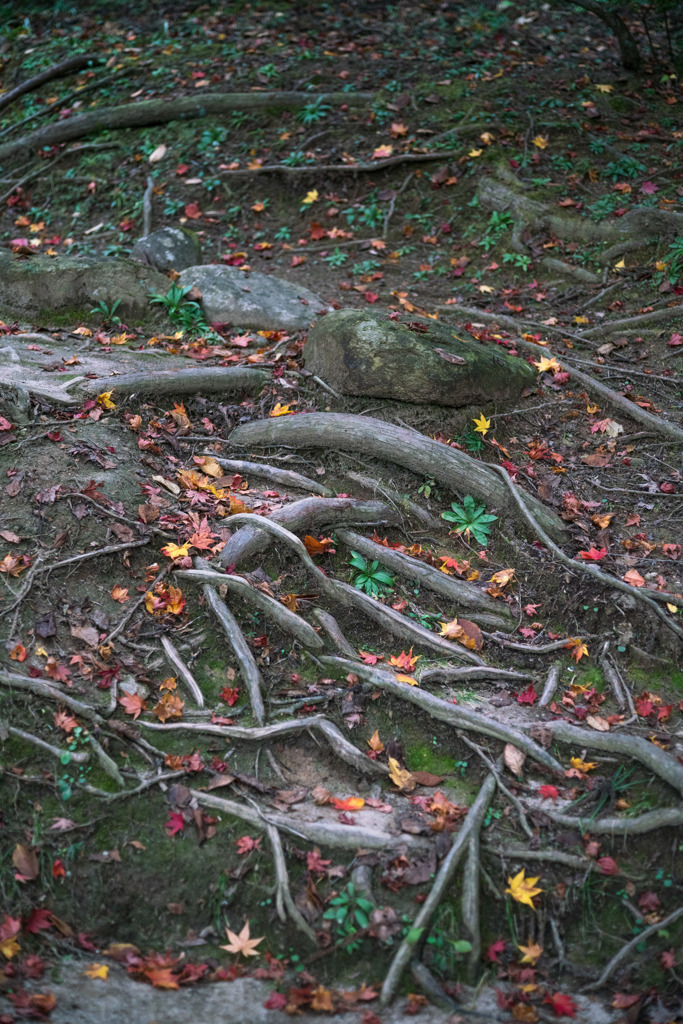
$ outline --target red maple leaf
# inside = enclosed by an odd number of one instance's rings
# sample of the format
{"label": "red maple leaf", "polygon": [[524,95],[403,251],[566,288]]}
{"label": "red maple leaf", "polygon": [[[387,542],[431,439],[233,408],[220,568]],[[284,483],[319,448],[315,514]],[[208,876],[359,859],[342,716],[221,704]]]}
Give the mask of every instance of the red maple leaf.
{"label": "red maple leaf", "polygon": [[244,836],[236,839],[236,847],[238,855],[242,856],[254,850],[260,851],[261,837],[255,838]]}
{"label": "red maple leaf", "polygon": [[588,551],[580,551],[577,556],[584,560],[595,562],[602,560],[608,553],[607,548],[604,547],[598,550],[592,544]]}
{"label": "red maple leaf", "polygon": [[528,685],[527,689],[516,695],[517,702],[521,704],[528,704],[533,705],[537,699],[537,695],[532,683]]}
{"label": "red maple leaf", "polygon": [[[43,908],[35,908],[31,913],[24,923],[23,927],[25,931],[37,935],[40,931],[49,929],[52,925],[52,917],[49,911]],[[0,934],[2,930],[0,927]]]}
{"label": "red maple leaf", "polygon": [[488,947],[485,956],[488,961],[497,963],[500,962],[499,955],[505,951],[506,944],[502,939],[498,939]]}
{"label": "red maple leaf", "polygon": [[219,695],[221,699],[228,703],[229,706],[233,706],[237,701],[239,697],[239,688],[226,686],[221,690]]}
{"label": "red maple leaf", "polygon": [[553,785],[549,784],[545,784],[539,787],[539,793],[543,799],[550,799],[554,800],[558,798],[559,794],[558,789]]}
{"label": "red maple leaf", "polygon": [[617,875],[620,871],[617,862],[612,857],[604,856],[596,861],[596,863],[600,869],[600,873],[604,875]]}
{"label": "red maple leaf", "polygon": [[556,1016],[564,1016],[575,1017],[575,1013],[577,1005],[570,996],[559,992],[553,994],[547,993],[543,1003],[549,1004],[552,1008]]}
{"label": "red maple leaf", "polygon": [[167,835],[171,837],[184,830],[185,822],[181,813],[171,812],[168,820],[164,825]]}
{"label": "red maple leaf", "polygon": [[677,962],[675,956],[674,948],[672,947],[668,950],[662,951],[660,955],[660,964],[664,970],[670,970],[677,966]]}
{"label": "red maple leaf", "polygon": [[314,847],[313,851],[307,853],[307,867],[310,872],[315,873],[324,874],[326,870],[331,864],[331,860],[322,859],[319,848]]}
{"label": "red maple leaf", "polygon": [[375,665],[378,661],[383,660],[382,656],[373,654],[365,651],[359,650],[359,654],[361,659],[364,664],[371,665]]}
{"label": "red maple leaf", "polygon": [[143,698],[138,693],[132,694],[124,692],[122,696],[118,698],[118,702],[124,709],[125,713],[132,715],[136,719],[142,711],[148,708]]}
{"label": "red maple leaf", "polygon": [[287,1005],[287,997],[282,993],[276,992],[274,991],[263,1004],[264,1008],[283,1011]]}

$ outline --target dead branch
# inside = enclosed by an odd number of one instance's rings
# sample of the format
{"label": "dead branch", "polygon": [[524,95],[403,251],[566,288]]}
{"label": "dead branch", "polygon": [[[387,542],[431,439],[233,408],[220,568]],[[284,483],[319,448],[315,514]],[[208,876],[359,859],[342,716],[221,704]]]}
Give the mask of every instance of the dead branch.
{"label": "dead branch", "polygon": [[[361,501],[351,498],[306,498],[290,503],[272,514],[269,519],[284,526],[292,533],[319,531],[323,526],[330,527],[336,523],[375,523],[393,521],[396,517],[392,510],[381,501]],[[248,557],[265,549],[268,545],[268,539],[255,526],[249,525],[236,532],[229,540],[219,555],[219,561],[224,566],[241,563]]]}
{"label": "dead branch", "polygon": [[395,953],[384,981],[381,993],[381,1002],[385,1005],[391,1002],[395,995],[403,973],[412,956],[416,942],[420,939],[424,930],[429,928],[434,914],[442,902],[451,883],[462,856],[468,848],[471,836],[478,833],[495,788],[495,779],[490,773],[484,782],[457,835],[450,850],[442,863],[429,894],[414,920],[411,929],[411,936],[417,934],[417,938],[405,938]]}
{"label": "dead branch", "polygon": [[659,600],[682,607],[683,599],[668,593],[649,591],[646,596],[641,590],[603,572],[597,566],[574,560],[564,553],[536,521],[526,504],[526,498],[503,467],[487,464],[492,469],[498,472],[510,490],[521,512],[538,537],[560,560],[574,571],[581,572],[592,577],[602,584],[629,594],[648,605],[663,622],[683,640],[683,630],[672,619],[668,618],[655,602]]}
{"label": "dead branch", "polygon": [[102,131],[147,126],[179,120],[190,120],[237,111],[252,111],[298,109],[314,101],[336,105],[344,103],[359,106],[371,106],[375,94],[365,92],[343,93],[278,92],[265,91],[244,93],[207,93],[163,99],[148,100],[111,107],[99,107],[80,115],[35,130],[14,141],[0,145],[0,164],[24,159],[36,150],[61,144]]}
{"label": "dead branch", "polygon": [[182,680],[198,707],[204,708],[204,699],[203,694],[198,684],[187,665],[185,665],[178,652],[170,640],[166,636],[162,636],[161,641],[165,654],[170,664],[177,674]]}
{"label": "dead branch", "polygon": [[679,907],[661,921],[651,925],[624,945],[614,957],[609,961],[596,981],[584,987],[582,991],[593,991],[602,987],[608,979],[620,965],[641,943],[653,935],[662,932],[666,932],[666,929],[683,915],[683,907]]}
{"label": "dead branch", "polygon": [[562,767],[551,754],[516,728],[505,726],[478,713],[446,701],[418,687],[399,682],[392,673],[337,657],[322,655],[319,659],[325,664],[347,672],[352,672],[371,683],[375,687],[417,706],[432,716],[457,728],[475,732],[512,744],[554,772],[563,773]]}
{"label": "dead branch", "polygon": [[[312,492],[325,497],[331,497],[333,492],[322,484],[293,471],[279,468],[265,464],[243,460],[222,458],[212,451],[208,451],[201,454],[214,458],[222,468],[241,474],[248,474],[269,480],[269,482]],[[182,442],[190,439],[179,438]]]}
{"label": "dead branch", "polygon": [[35,91],[47,82],[70,75],[91,65],[99,63],[98,58],[92,55],[83,54],[68,59],[52,66],[25,80],[13,89],[0,96],[0,111],[12,104],[22,96]]}
{"label": "dead branch", "polygon": [[229,591],[243,598],[246,602],[255,606],[268,618],[275,622],[283,631],[292,634],[305,646],[314,650],[322,650],[323,642],[313,628],[302,618],[289,610],[282,604],[255,587],[239,576],[222,574],[214,571],[202,569],[180,570],[175,573],[176,577],[209,584],[213,586],[223,586]]}
{"label": "dead branch", "polygon": [[445,656],[462,660],[477,665],[484,665],[483,660],[473,652],[460,645],[455,644],[438,636],[419,624],[346,583],[335,580],[333,584],[338,600],[345,606],[355,606],[365,615],[372,619],[407,644],[419,644],[430,648]]}
{"label": "dead branch", "polygon": [[263,725],[265,721],[265,711],[262,694],[263,684],[258,666],[250,649],[239,624],[231,612],[212,586],[206,584],[202,589],[207,604],[217,620],[236,656],[241,674],[248,691],[253,715],[259,725]]}
{"label": "dead branch", "polygon": [[395,549],[382,545],[351,530],[337,529],[337,536],[348,548],[356,550],[370,559],[377,559],[395,572],[411,579],[462,607],[469,618],[480,624],[490,626],[495,629],[513,630],[517,623],[506,605],[496,601],[471,583],[450,576],[428,564]]}
{"label": "dead branch", "polygon": [[[413,429],[395,426],[367,416],[336,413],[311,413],[306,415],[256,421],[238,426],[230,436],[231,443],[251,447],[265,445],[286,445],[301,448],[323,448],[334,450],[362,451],[365,455],[393,462],[418,474],[421,478],[428,476],[440,481],[458,494],[472,494],[490,504],[510,509],[511,503],[503,488],[484,464],[457,450],[433,440]],[[534,496],[528,496],[529,504],[551,535],[562,538],[566,525]]]}

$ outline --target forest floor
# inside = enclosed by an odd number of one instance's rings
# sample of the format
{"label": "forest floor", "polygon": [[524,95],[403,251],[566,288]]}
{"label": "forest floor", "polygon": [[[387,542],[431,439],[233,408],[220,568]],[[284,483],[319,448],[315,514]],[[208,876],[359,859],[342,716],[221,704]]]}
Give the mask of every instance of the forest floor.
{"label": "forest floor", "polygon": [[[444,321],[474,344],[501,344],[537,365],[538,380],[515,405],[457,409],[339,396],[304,369],[305,332],[269,332],[121,323],[114,308],[20,323],[0,312],[0,348],[29,333],[53,380],[91,357],[115,368],[142,350],[192,366],[262,367],[271,377],[258,396],[140,394],[63,408],[34,397],[29,421],[18,423],[0,394],[0,1020],[77,1020],[62,975],[88,979],[78,998],[93,1001],[125,971],[156,990],[144,1010],[171,1021],[175,997],[196,1020],[215,1019],[209,982],[239,984],[273,1022],[295,1013],[352,1013],[365,1024],[416,1014],[426,1019],[668,1022],[680,1018],[681,878],[683,515],[681,364],[683,353],[683,176],[680,84],[654,58],[637,79],[622,71],[614,42],[590,16],[556,7],[514,18],[503,4],[227,5],[174,5],[172,18],[113,2],[66,15],[7,16],[0,37],[4,89],[73,54],[92,53],[99,65],[28,94],[3,111],[3,132],[13,140],[49,119],[67,121],[89,108],[215,91],[308,90],[312,100],[297,111],[264,111],[98,133],[1,171],[0,244],[18,252],[125,257],[143,230],[143,195],[153,175],[152,228],[182,225],[198,233],[204,260],[274,274],[310,288],[328,304]],[[491,536],[457,535],[442,514],[464,499],[431,473],[417,474],[381,455],[369,421],[367,449],[230,441],[232,429],[264,420],[272,433],[311,412],[353,414],[416,431],[508,474],[509,502],[485,501]],[[303,549],[283,534],[236,566],[249,597],[182,574],[238,536],[230,516],[247,510],[268,517],[313,494],[346,499],[351,512],[315,516]],[[511,619],[507,632],[494,629],[413,575],[382,568],[382,547],[474,587]],[[514,502],[533,494],[563,523],[560,558]],[[210,610],[210,592],[226,599],[251,654],[237,655]],[[342,581],[394,614],[382,624],[328,582]],[[315,103],[319,92],[374,92],[369,106]],[[495,194],[535,201],[537,218],[494,207]],[[377,561],[355,555],[349,528],[376,542]],[[244,676],[247,660],[264,691],[262,715]],[[333,614],[347,644],[332,641],[320,611]],[[259,461],[262,468],[221,467],[216,459]]]}

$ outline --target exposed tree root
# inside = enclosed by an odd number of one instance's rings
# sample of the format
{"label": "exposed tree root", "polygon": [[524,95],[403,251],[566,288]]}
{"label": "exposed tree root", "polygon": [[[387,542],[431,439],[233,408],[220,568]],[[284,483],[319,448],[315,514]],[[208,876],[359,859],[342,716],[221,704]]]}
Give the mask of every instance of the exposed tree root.
{"label": "exposed tree root", "polygon": [[130,394],[140,392],[162,395],[199,392],[206,393],[218,391],[224,393],[243,392],[258,392],[269,378],[269,374],[255,368],[243,367],[192,367],[175,370],[162,370],[116,375],[81,382],[74,390],[74,401],[81,401],[83,395],[93,397],[103,392],[111,391],[117,394]]}
{"label": "exposed tree root", "polygon": [[224,737],[229,739],[260,743],[309,729],[319,732],[325,739],[335,755],[361,772],[373,776],[382,776],[388,773],[387,766],[368,757],[346,739],[335,725],[321,716],[311,716],[307,718],[295,719],[257,728],[186,722],[161,724],[138,719],[138,724],[154,731],[168,732],[179,731],[193,732]]}
{"label": "exposed tree root", "polygon": [[490,468],[498,472],[510,490],[520,510],[541,541],[555,554],[557,558],[572,569],[590,576],[604,585],[630,594],[650,607],[661,620],[683,640],[683,630],[672,619],[667,617],[657,604],[657,600],[683,607],[683,599],[672,594],[650,591],[646,595],[639,588],[633,587],[620,579],[608,575],[594,565],[572,559],[561,550],[537,522],[527,506],[525,497],[503,467],[488,463]]}
{"label": "exposed tree root", "polygon": [[112,107],[98,107],[88,112],[35,130],[16,140],[0,145],[0,163],[5,164],[28,158],[35,150],[61,144],[106,130],[149,126],[179,120],[189,120],[239,111],[276,110],[298,109],[314,101],[335,105],[344,103],[359,106],[370,106],[375,98],[373,93],[359,92],[344,93],[270,92],[213,93],[149,100]]}
{"label": "exposed tree root", "polygon": [[438,665],[423,669],[419,675],[420,684],[436,679],[461,682],[467,680],[482,678],[486,681],[490,680],[503,682],[508,681],[520,682],[533,680],[534,676],[526,673],[486,666],[478,667],[459,667],[443,665]]}
{"label": "exposed tree root", "polygon": [[457,728],[475,732],[512,744],[539,763],[555,772],[562,773],[563,769],[553,756],[519,730],[501,724],[482,715],[446,701],[418,687],[399,682],[392,673],[331,656],[321,656],[320,660],[326,665],[353,672],[376,687],[419,707],[430,715]]}
{"label": "exposed tree root", "polygon": [[203,587],[203,594],[209,608],[217,620],[237,658],[241,675],[248,690],[252,711],[257,722],[262,726],[265,721],[265,710],[262,697],[263,685],[258,666],[249,647],[239,624],[225,603],[219,596],[211,585],[207,584]]}
{"label": "exposed tree root", "polygon": [[463,873],[461,903],[461,909],[462,921],[466,937],[472,946],[468,958],[468,978],[470,983],[474,982],[480,967],[481,955],[480,898],[479,884],[480,876],[480,836],[478,830],[473,830],[469,838],[467,856]]}
{"label": "exposed tree root", "polygon": [[[106,645],[116,638],[125,628],[138,609],[145,601],[146,594],[142,594],[139,599],[134,602],[121,619],[116,626],[112,629],[103,642]],[[154,590],[155,586],[162,581],[169,571],[170,565],[165,565],[160,571],[155,578],[150,584],[150,590]]]}
{"label": "exposed tree root", "polygon": [[406,644],[419,644],[428,647],[444,656],[455,658],[477,665],[485,665],[480,657],[464,647],[450,642],[431,632],[422,626],[346,583],[334,580],[333,585],[338,598],[343,605],[354,606]]}
{"label": "exposed tree root", "polygon": [[583,332],[585,337],[596,337],[603,338],[605,334],[617,333],[630,329],[639,329],[653,323],[665,322],[674,318],[683,319],[683,305],[678,305],[618,320],[606,321],[598,327],[589,328]]}
{"label": "exposed tree root", "polygon": [[275,537],[285,545],[292,549],[309,572],[322,592],[331,595],[333,591],[333,586],[330,580],[313,561],[302,541],[292,532],[271,517],[256,516],[250,513],[239,513],[230,517],[230,524],[237,526],[247,525],[249,529],[254,529],[262,531]]}
{"label": "exposed tree root", "polygon": [[172,643],[166,636],[162,636],[161,641],[167,659],[177,674],[182,680],[198,707],[203,709],[204,705],[204,699],[203,694],[197,682],[189,669],[182,660],[178,652]]}
{"label": "exposed tree root", "polygon": [[563,667],[561,663],[555,663],[549,670],[538,706],[544,707],[551,703],[558,685]]}
{"label": "exposed tree root", "polygon": [[[331,413],[311,413],[304,416],[293,416],[247,423],[236,428],[230,436],[231,443],[251,447],[257,445],[277,445],[359,451],[369,456],[391,461],[424,477],[432,477],[462,495],[469,493],[489,503],[509,510],[511,504],[505,490],[484,465],[464,453],[429,438],[415,430],[395,426],[367,416]],[[544,526],[554,537],[562,538],[566,525],[531,494],[528,502]]]}
{"label": "exposed tree root", "polygon": [[264,829],[269,824],[309,842],[322,846],[328,846],[355,850],[359,847],[366,849],[383,850],[394,848],[396,844],[405,844],[409,850],[424,849],[425,843],[415,836],[406,833],[390,836],[385,833],[357,825],[345,825],[335,822],[305,822],[280,813],[257,810],[240,803],[196,790],[190,790],[191,794],[200,805],[212,808],[245,820],[256,827]]}
{"label": "exposed tree root", "polygon": [[[293,471],[279,468],[265,464],[235,459],[225,459],[211,451],[206,451],[204,455],[213,457],[222,468],[237,473],[251,475],[266,479],[273,483],[308,491],[326,497],[331,497],[333,492],[322,484]],[[179,440],[184,441],[189,439],[180,438]]]}
{"label": "exposed tree root", "polygon": [[92,55],[81,54],[68,59],[52,66],[24,81],[12,89],[0,96],[0,111],[12,104],[22,96],[35,91],[46,83],[69,75],[99,62],[98,58]]}
{"label": "exposed tree root", "polygon": [[243,598],[246,602],[255,606],[268,618],[275,622],[283,631],[292,634],[305,646],[314,650],[322,650],[323,642],[313,628],[302,618],[289,610],[283,605],[247,582],[247,580],[235,575],[227,575],[206,569],[178,570],[174,576],[194,581],[208,583],[213,586],[224,586],[229,591]]}
{"label": "exposed tree root", "polygon": [[100,725],[105,724],[103,719],[94,709],[72,697],[67,693],[48,683],[2,669],[0,669],[0,684],[12,689],[18,689],[33,693],[38,696],[61,703],[88,721]]}
{"label": "exposed tree root", "polygon": [[[448,854],[443,860],[429,895],[418,911],[411,928],[411,934],[417,933],[420,938],[422,931],[429,928],[434,914],[443,900],[462,857],[468,848],[471,836],[478,833],[495,788],[495,778],[489,774],[483,784],[475,801],[470,808]],[[393,958],[381,989],[381,1002],[385,1005],[391,1002],[397,991],[403,973],[413,955],[416,940],[407,938],[402,941]]]}
{"label": "exposed tree root", "polygon": [[538,850],[507,845],[501,846],[485,843],[482,848],[484,852],[489,852],[500,857],[523,861],[532,860],[555,863],[583,871],[599,870],[599,865],[590,859],[573,855],[557,849]]}
{"label": "exposed tree root", "polygon": [[[371,523],[392,522],[396,517],[392,510],[381,501],[360,501],[349,498],[305,498],[287,505],[271,514],[269,520],[283,525],[292,533],[317,530],[340,522]],[[249,556],[265,549],[270,541],[257,526],[249,524],[233,534],[219,555],[219,561],[224,566],[241,563]]]}
{"label": "exposed tree root", "polygon": [[335,618],[329,613],[320,608],[316,608],[313,613],[342,656],[355,660],[360,661],[359,654],[351,645],[344,635]]}
{"label": "exposed tree root", "polygon": [[284,852],[278,829],[273,824],[268,824],[265,829],[272,849],[276,881],[275,899],[278,918],[285,924],[288,916],[300,931],[312,942],[317,945],[315,932],[305,920],[292,898]]}
{"label": "exposed tree root", "polygon": [[683,823],[683,808],[679,807],[664,808],[644,813],[635,818],[582,818],[562,813],[546,808],[544,804],[543,811],[551,820],[557,824],[574,828],[594,834],[605,834],[627,836],[644,834],[664,828],[679,828]]}
{"label": "exposed tree root", "polygon": [[429,1002],[445,1012],[452,1013],[460,1008],[458,1004],[448,996],[426,965],[417,959],[411,959],[410,964],[410,972]]}
{"label": "exposed tree root", "polygon": [[34,735],[14,726],[7,725],[0,720],[0,742],[9,734],[32,744],[46,751],[56,758],[63,759],[63,763],[84,763],[88,761],[90,756],[89,751],[69,751],[64,748],[59,748]]}
{"label": "exposed tree root", "polygon": [[529,824],[523,807],[520,800],[513,794],[505,784],[501,776],[501,766],[493,764],[489,758],[480,746],[461,733],[460,737],[465,744],[475,751],[486,764],[489,769],[495,776],[497,787],[516,809],[522,829],[530,840],[534,837],[534,833]]}
{"label": "exposed tree root", "polygon": [[348,548],[356,550],[370,559],[376,559],[394,571],[415,581],[461,607],[468,617],[479,624],[502,630],[512,631],[516,626],[516,621],[506,605],[496,601],[471,583],[450,576],[418,559],[383,545],[350,530],[338,529],[337,536]]}
{"label": "exposed tree root", "polygon": [[683,764],[675,758],[644,738],[620,731],[600,732],[590,729],[582,729],[560,720],[542,723],[541,729],[551,731],[555,740],[573,746],[576,750],[585,748],[599,750],[614,754],[620,754],[630,759],[636,759],[678,791],[683,795]]}
{"label": "exposed tree root", "polygon": [[416,503],[412,501],[384,482],[354,471],[350,471],[345,474],[348,479],[371,491],[376,495],[380,495],[393,504],[399,512],[403,512],[407,516],[418,520],[431,529],[437,528],[441,525],[429,512]]}
{"label": "exposed tree root", "polygon": [[[593,377],[571,364],[562,353],[556,357],[566,372],[585,387],[588,392],[599,396],[608,404],[633,420],[642,423],[658,435],[663,435],[678,441],[683,441],[683,429],[676,424],[659,416],[654,415]],[[440,307],[447,310],[453,315],[478,316],[505,326],[515,332],[519,331],[521,324],[504,315],[490,314],[472,307],[458,306]],[[554,355],[546,346],[540,347],[532,342],[528,342],[515,333],[514,338],[515,345],[537,355],[549,358]]]}
{"label": "exposed tree root", "polygon": [[596,981],[584,987],[582,991],[593,991],[601,988],[618,967],[622,964],[639,945],[650,937],[661,932],[666,933],[667,928],[683,915],[683,907],[679,907],[665,918],[657,923],[651,925],[628,942],[621,949],[607,964]]}

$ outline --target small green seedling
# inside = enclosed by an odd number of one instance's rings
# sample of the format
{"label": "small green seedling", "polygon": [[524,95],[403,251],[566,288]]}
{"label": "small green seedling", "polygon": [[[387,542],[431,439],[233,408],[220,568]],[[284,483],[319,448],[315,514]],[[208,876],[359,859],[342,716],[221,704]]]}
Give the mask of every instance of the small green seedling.
{"label": "small green seedling", "polygon": [[379,562],[375,560],[369,562],[359,553],[352,550],[350,564],[358,571],[353,581],[356,588],[362,590],[369,596],[377,597],[385,591],[393,587],[394,579],[389,573],[379,567]]}
{"label": "small green seedling", "polygon": [[471,536],[483,547],[487,546],[490,529],[489,524],[497,520],[497,516],[486,513],[485,505],[476,506],[474,499],[471,495],[466,495],[462,506],[452,502],[451,509],[441,514],[442,518],[456,524],[454,532],[464,535],[467,540]]}
{"label": "small green seedling", "polygon": [[103,321],[112,323],[117,325],[121,323],[120,317],[114,315],[122,300],[118,299],[110,306],[103,300],[99,301],[98,305],[91,309],[91,314],[100,316]]}

